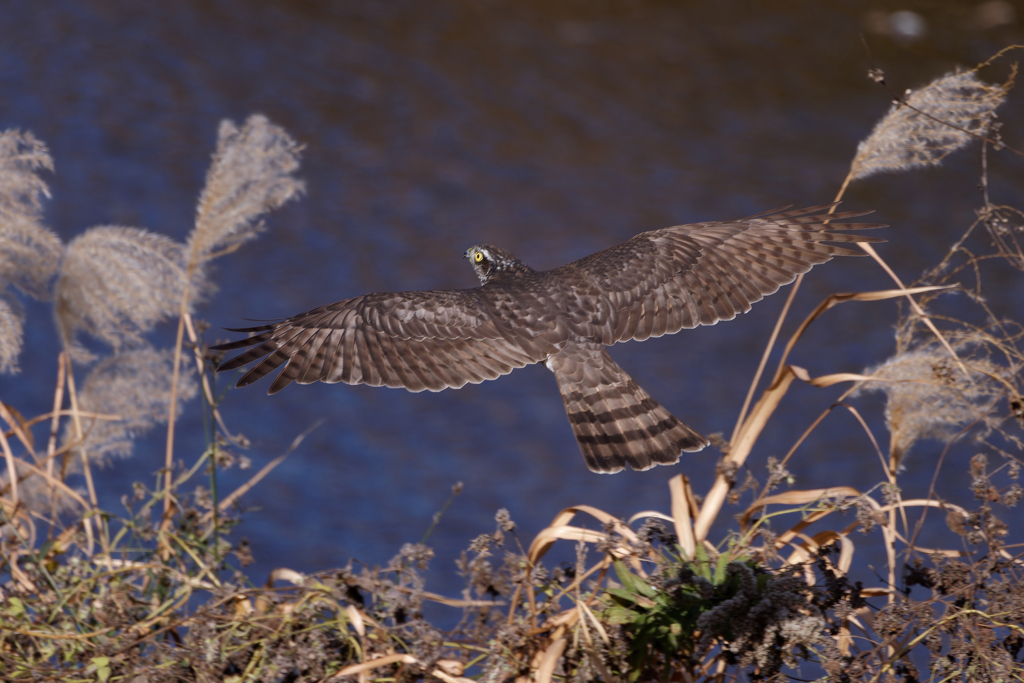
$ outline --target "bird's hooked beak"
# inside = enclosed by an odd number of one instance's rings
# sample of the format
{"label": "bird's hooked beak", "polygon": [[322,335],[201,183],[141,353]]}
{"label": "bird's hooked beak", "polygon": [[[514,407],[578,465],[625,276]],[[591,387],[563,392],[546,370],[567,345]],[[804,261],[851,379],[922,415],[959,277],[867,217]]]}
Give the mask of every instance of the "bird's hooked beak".
{"label": "bird's hooked beak", "polygon": [[467,249],[464,253],[463,258],[468,260],[471,256],[470,251],[471,253],[471,249]]}

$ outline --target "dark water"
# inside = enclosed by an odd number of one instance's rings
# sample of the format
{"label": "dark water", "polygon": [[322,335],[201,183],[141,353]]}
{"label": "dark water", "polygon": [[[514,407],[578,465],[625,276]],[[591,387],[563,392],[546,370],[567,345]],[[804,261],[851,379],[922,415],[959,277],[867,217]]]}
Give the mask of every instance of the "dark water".
{"label": "dark water", "polygon": [[[307,197],[270,216],[267,235],[219,263],[219,291],[199,313],[216,328],[240,326],[243,318],[275,318],[369,291],[474,286],[475,277],[460,257],[465,247],[485,241],[506,246],[539,270],[554,267],[644,231],[680,223],[734,218],[782,205],[827,203],[835,195],[858,143],[890,106],[887,93],[864,76],[869,65],[860,33],[896,91],[919,85],[1021,39],[1022,6],[1012,24],[980,29],[967,3],[930,3],[921,40],[897,39],[870,30],[897,3],[438,2],[180,2],[162,13],[130,2],[11,3],[0,26],[0,126],[29,129],[50,145],[57,166],[46,218],[66,241],[93,224],[135,225],[183,239],[189,230],[220,120],[262,112],[303,143]],[[317,420],[326,420],[285,463],[246,497],[252,510],[240,531],[255,548],[257,581],[278,565],[311,572],[355,559],[384,563],[406,542],[419,540],[456,480],[466,486],[430,540],[437,552],[430,588],[451,595],[461,589],[451,561],[473,536],[492,530],[495,509],[508,508],[526,542],[562,508],[583,502],[622,516],[650,508],[668,511],[667,479],[686,471],[699,493],[710,487],[716,456],[709,451],[648,473],[591,474],[582,463],[551,374],[537,365],[491,383],[435,394],[339,385],[295,387],[269,399],[259,386],[231,393],[222,411],[229,424],[253,440],[249,455],[260,467]],[[775,296],[735,322],[612,349],[616,360],[671,411],[704,433],[730,431],[784,296]],[[881,251],[906,281],[937,260],[977,209],[978,147],[951,157],[943,168],[872,178],[849,188],[846,207],[875,209],[892,228]],[[894,303],[840,306],[816,324],[791,359],[816,374],[860,370],[893,352]],[[802,449],[791,466],[802,489],[845,483],[865,490],[884,479],[870,444],[849,414],[835,414]],[[0,379],[2,398],[28,415],[49,411],[58,349],[47,306],[30,305],[22,375]],[[796,386],[749,460],[758,476],[841,391]],[[844,259],[813,271],[796,302],[801,317],[830,292],[889,287],[879,269],[866,259]],[[163,460],[162,437],[140,441],[134,457],[105,470],[99,483],[104,504],[112,509],[134,479],[149,482]],[[1021,162],[1003,154],[992,165],[995,202],[1023,205]],[[922,444],[903,481],[905,497],[925,493],[941,444]],[[203,450],[198,405],[190,406],[178,428],[179,456],[188,462]],[[988,290],[998,311],[1020,314],[1021,279],[1007,274]],[[966,499],[964,448],[947,463],[941,493],[948,500]],[[1021,96],[1017,92],[1005,109],[1007,141],[1020,145]],[[859,403],[886,444],[877,399]],[[857,551],[881,569],[885,558],[865,541]],[[222,484],[230,490],[247,476],[233,471]],[[164,328],[154,341],[166,347],[173,336]]]}

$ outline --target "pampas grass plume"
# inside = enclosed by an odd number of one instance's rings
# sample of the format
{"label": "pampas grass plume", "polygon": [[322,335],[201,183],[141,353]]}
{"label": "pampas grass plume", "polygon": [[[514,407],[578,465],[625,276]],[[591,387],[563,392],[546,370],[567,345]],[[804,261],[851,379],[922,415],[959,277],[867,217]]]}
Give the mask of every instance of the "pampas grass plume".
{"label": "pampas grass plume", "polygon": [[76,330],[83,329],[108,343],[116,350],[125,345],[139,344],[142,334],[158,322],[174,315],[185,290],[186,279],[182,246],[169,238],[137,228],[104,226],[92,228],[70,242],[64,256],[55,290],[55,312],[66,348],[73,348]]}
{"label": "pampas grass plume", "polygon": [[953,364],[947,351],[939,345],[929,345],[899,353],[864,373],[884,382],[868,382],[859,388],[858,393],[877,391],[886,394],[885,418],[890,434],[890,459],[897,468],[904,456],[916,442],[926,439],[949,439],[965,425],[975,421],[987,426],[992,405],[1003,393],[1003,385],[994,379],[1008,372],[979,354],[971,354],[971,345],[959,344],[956,351],[964,360],[970,373],[969,377]]}
{"label": "pampas grass plume", "polygon": [[975,136],[985,132],[995,115],[995,110],[1006,98],[1006,88],[984,83],[972,72],[949,74],[906,96],[906,104],[896,103],[865,140],[861,142],[851,167],[849,180],[856,180],[881,172],[906,170],[914,167],[939,164],[947,155],[964,146]]}
{"label": "pampas grass plume", "polygon": [[0,372],[17,372],[18,362],[23,339],[23,317],[18,302],[6,296],[0,296]]}
{"label": "pampas grass plume", "polygon": [[[79,395],[79,406],[82,411],[117,415],[120,420],[111,420],[82,418],[83,442],[73,444],[72,453],[85,449],[92,463],[130,455],[134,439],[156,425],[166,421],[170,402],[173,351],[141,347],[108,357],[96,365],[87,377]],[[177,392],[179,406],[194,397],[198,387],[190,371],[186,367],[180,376]],[[67,423],[63,438],[63,444],[75,443],[73,424]]]}
{"label": "pampas grass plume", "polygon": [[8,130],[0,133],[0,372],[15,372],[22,341],[23,320],[20,305],[5,292],[10,285],[16,287],[26,294],[41,299],[48,299],[49,286],[58,264],[62,246],[59,238],[41,223],[42,199],[49,198],[48,187],[38,174],[39,170],[53,170],[53,163],[45,145],[27,132]]}
{"label": "pampas grass plume", "polygon": [[199,280],[197,291],[203,288],[202,272],[204,263],[218,255],[232,251],[245,242],[257,236],[262,229],[259,216],[282,205],[304,191],[304,184],[292,175],[298,169],[301,147],[281,128],[272,124],[263,115],[252,115],[240,128],[228,120],[222,121],[218,135],[218,143],[197,208],[196,225],[188,240],[189,266]]}

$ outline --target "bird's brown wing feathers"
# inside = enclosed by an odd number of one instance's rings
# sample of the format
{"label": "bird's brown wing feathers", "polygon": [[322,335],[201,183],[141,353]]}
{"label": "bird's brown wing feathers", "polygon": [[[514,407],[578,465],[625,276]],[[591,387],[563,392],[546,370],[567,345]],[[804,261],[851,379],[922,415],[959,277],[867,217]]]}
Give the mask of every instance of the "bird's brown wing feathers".
{"label": "bird's brown wing feathers", "polygon": [[844,231],[885,227],[878,224],[836,224],[831,221],[860,216],[870,212],[822,213],[834,205],[830,204],[793,211],[777,211],[737,221],[683,225],[642,233],[622,244],[594,254],[563,267],[567,271],[575,271],[605,293],[615,313],[601,336],[608,343],[632,339],[641,340],[731,318],[750,309],[751,304],[794,280],[797,275],[838,255],[863,255],[859,252],[827,242],[851,243],[884,241]]}
{"label": "bird's brown wing feathers", "polygon": [[272,324],[233,331],[254,333],[249,338],[213,347],[221,351],[252,347],[221,365],[218,370],[231,370],[260,360],[238,381],[237,386],[250,385],[284,364],[284,368],[271,385],[269,393],[275,393],[293,381],[306,384],[318,381],[406,388],[411,391],[440,390],[496,378],[517,368],[543,360],[554,350],[549,344],[512,329],[495,319],[477,290],[431,291],[370,294],[324,306]]}

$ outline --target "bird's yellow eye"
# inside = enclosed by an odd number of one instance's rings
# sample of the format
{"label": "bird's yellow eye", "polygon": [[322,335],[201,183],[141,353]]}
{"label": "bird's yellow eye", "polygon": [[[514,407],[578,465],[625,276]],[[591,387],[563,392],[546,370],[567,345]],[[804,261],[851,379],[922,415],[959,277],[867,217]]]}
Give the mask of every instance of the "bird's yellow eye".
{"label": "bird's yellow eye", "polygon": [[474,262],[479,263],[481,263],[484,259],[484,255],[480,252],[476,252],[474,255]]}

